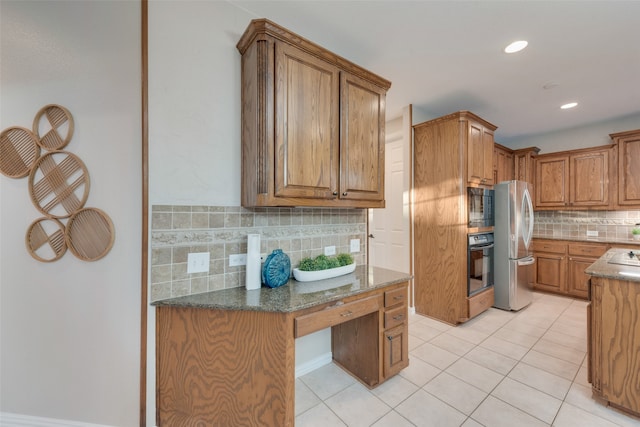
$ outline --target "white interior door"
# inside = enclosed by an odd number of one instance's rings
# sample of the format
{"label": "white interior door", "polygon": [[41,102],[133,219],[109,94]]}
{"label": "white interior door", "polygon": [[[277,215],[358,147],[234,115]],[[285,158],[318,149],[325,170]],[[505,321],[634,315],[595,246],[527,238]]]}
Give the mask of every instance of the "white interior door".
{"label": "white interior door", "polygon": [[[369,209],[369,237],[368,241],[369,261],[371,265],[403,272],[411,273],[410,250],[409,193],[409,161],[410,139],[407,141],[407,132],[404,132],[403,120],[399,119],[398,132],[387,132],[387,142],[385,146],[385,195],[386,207],[382,209]],[[394,126],[390,122],[388,126]]]}

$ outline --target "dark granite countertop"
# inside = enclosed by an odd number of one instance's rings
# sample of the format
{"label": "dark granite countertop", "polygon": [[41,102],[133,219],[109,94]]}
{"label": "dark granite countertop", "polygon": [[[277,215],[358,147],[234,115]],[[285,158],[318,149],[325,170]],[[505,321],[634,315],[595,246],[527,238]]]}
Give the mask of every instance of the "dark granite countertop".
{"label": "dark granite countertop", "polygon": [[557,240],[570,241],[584,242],[601,243],[605,243],[613,245],[618,244],[633,245],[637,245],[640,250],[640,240],[635,240],[631,238],[626,239],[618,238],[591,237],[576,237],[556,236],[552,236],[534,235],[533,238],[536,239]]}
{"label": "dark granite countertop", "polygon": [[[640,266],[631,266],[614,263],[610,263],[611,258],[619,254],[629,254],[629,249],[619,249],[613,248],[608,251],[584,271],[588,274],[597,277],[602,277],[628,281],[639,282],[640,284]],[[639,252],[634,250],[635,253]]]}
{"label": "dark granite countertop", "polygon": [[213,309],[263,311],[280,312],[292,312],[355,295],[394,284],[409,281],[413,277],[408,274],[381,268],[363,265],[357,267],[353,273],[330,279],[308,282],[299,282],[292,278],[287,284],[277,288],[269,288],[264,286],[260,289],[248,291],[243,287],[232,288],[156,301],[151,304],[158,307],[165,306],[171,306]]}

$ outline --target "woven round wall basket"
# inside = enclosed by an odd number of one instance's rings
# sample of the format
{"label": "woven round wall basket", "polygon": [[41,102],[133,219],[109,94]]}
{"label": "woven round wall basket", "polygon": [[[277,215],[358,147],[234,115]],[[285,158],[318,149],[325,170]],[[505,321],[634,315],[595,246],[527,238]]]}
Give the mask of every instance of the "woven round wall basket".
{"label": "woven round wall basket", "polygon": [[28,189],[32,201],[38,210],[46,216],[54,218],[66,218],[83,207],[88,197],[90,187],[89,174],[83,162],[74,154],[64,151],[53,151],[45,154],[38,159],[30,173]]}

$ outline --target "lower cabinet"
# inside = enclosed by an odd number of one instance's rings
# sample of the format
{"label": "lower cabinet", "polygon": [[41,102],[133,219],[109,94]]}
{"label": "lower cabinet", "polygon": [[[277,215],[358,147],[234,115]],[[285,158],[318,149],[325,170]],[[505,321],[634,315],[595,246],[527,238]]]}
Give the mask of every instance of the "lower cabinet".
{"label": "lower cabinet", "polygon": [[593,395],[617,408],[631,413],[636,416],[640,416],[640,391],[639,384],[640,360],[640,332],[640,283],[601,277],[591,277],[591,301],[587,308],[588,334],[588,380],[592,385]]}
{"label": "lower cabinet", "polygon": [[588,295],[588,285],[589,277],[583,271],[607,251],[608,247],[607,243],[597,243],[539,239],[534,239],[533,246],[536,263],[534,281],[534,289],[587,299]]}
{"label": "lower cabinet", "polygon": [[384,301],[385,312],[384,316],[383,349],[383,368],[382,377],[386,379],[398,373],[409,365],[408,352],[408,288],[404,287],[394,290],[386,291]]}

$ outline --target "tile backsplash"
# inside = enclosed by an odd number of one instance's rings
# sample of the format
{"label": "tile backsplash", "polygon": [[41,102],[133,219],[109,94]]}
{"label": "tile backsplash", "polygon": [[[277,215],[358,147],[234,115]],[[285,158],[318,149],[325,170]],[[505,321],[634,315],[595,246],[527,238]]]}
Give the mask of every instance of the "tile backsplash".
{"label": "tile backsplash", "polygon": [[640,222],[640,210],[633,211],[536,211],[534,222],[534,236],[539,237],[570,238],[587,238],[587,231],[598,231],[597,239],[608,239],[615,241],[631,240],[631,230],[635,224]]}
{"label": "tile backsplash", "polygon": [[[247,253],[247,234],[256,233],[261,235],[261,252],[267,256],[275,249],[282,249],[291,259],[292,268],[296,266],[303,257],[322,255],[325,246],[336,246],[336,253],[349,252],[350,239],[360,239],[360,252],[352,254],[357,264],[363,264],[366,259],[366,231],[367,209],[291,208],[260,208],[250,209],[234,206],[198,206],[154,205],[152,209],[151,228],[151,301],[233,287],[244,286],[245,278],[245,266],[229,266],[229,255]],[[209,273],[187,273],[187,255],[193,252],[210,252]]]}

